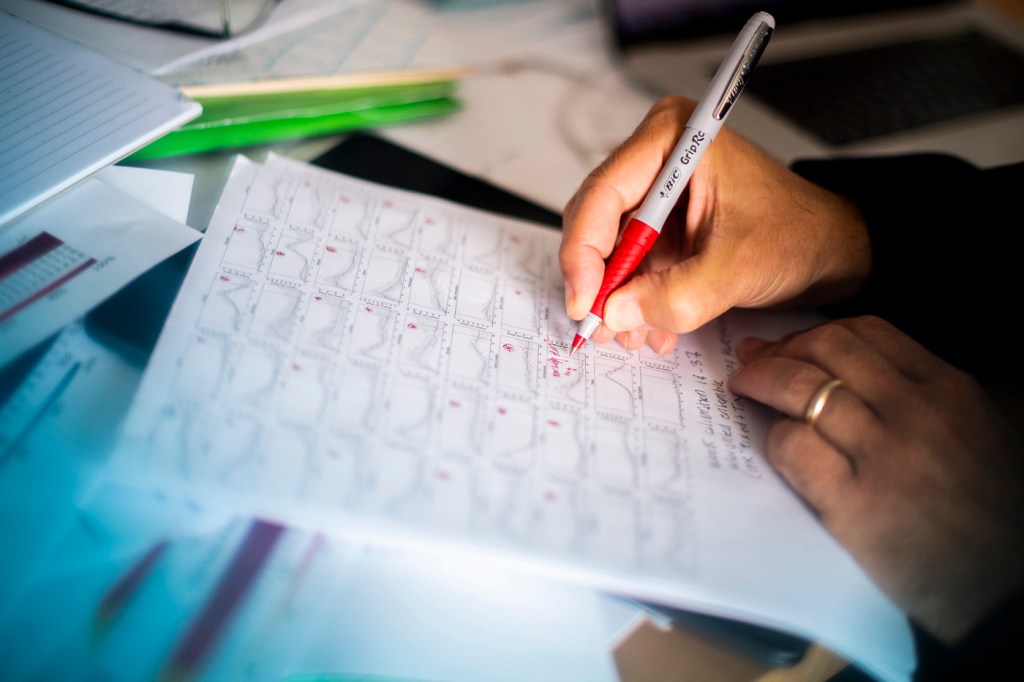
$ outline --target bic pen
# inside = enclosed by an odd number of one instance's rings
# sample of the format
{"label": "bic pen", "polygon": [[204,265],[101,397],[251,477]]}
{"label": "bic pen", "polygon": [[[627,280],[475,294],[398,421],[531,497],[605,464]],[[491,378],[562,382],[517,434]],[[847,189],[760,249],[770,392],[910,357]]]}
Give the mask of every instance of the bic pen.
{"label": "bic pen", "polygon": [[739,34],[686,124],[678,142],[637,212],[628,223],[605,270],[601,286],[590,312],[582,321],[572,344],[572,354],[579,350],[603,321],[605,303],[608,297],[631,275],[657,239],[665,221],[681,193],[688,183],[695,167],[720,129],[748,80],[749,76],[762,54],[774,29],[775,19],[767,12],[758,12],[751,17]]}

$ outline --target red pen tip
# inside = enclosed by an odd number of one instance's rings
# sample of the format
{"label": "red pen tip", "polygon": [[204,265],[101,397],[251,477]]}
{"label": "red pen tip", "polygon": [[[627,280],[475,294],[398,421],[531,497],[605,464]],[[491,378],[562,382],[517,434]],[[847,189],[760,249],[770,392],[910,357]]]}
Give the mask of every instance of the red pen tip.
{"label": "red pen tip", "polygon": [[586,338],[582,337],[578,333],[574,338],[571,349],[570,357],[576,353],[586,342]]}

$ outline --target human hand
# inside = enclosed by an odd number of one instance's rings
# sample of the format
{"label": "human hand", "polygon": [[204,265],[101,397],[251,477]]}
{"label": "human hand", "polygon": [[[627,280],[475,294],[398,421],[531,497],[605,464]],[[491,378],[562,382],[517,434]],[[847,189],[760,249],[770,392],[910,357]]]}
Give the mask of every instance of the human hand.
{"label": "human hand", "polygon": [[[745,365],[730,377],[730,390],[771,407],[783,414],[767,433],[766,452],[770,463],[819,516],[824,526],[907,613],[940,640],[953,645],[1004,599],[1024,591],[1024,460],[1019,439],[972,378],[947,364],[888,323],[874,316],[827,323],[775,343],[749,338],[740,345],[737,356]],[[832,377],[843,382],[830,395],[813,427],[803,420],[811,396]]]}
{"label": "human hand", "polygon": [[[799,177],[732,131],[724,127],[706,151],[661,235],[633,278],[607,299],[603,325],[591,339],[602,344],[614,336],[627,348],[639,348],[645,341],[659,354],[672,350],[678,334],[692,331],[730,308],[817,304],[852,296],[870,269],[870,247],[862,218],[852,203]],[[565,282],[567,313],[577,321],[587,314],[599,290],[606,258],[610,255],[620,229],[639,206],[676,143],[696,102],[669,96],[656,103],[633,134],[585,179],[565,208],[559,260]]]}

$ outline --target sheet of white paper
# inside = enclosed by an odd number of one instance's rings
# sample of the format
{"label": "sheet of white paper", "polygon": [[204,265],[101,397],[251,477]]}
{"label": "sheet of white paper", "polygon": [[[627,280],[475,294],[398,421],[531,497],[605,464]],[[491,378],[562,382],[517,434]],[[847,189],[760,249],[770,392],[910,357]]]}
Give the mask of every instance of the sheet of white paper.
{"label": "sheet of white paper", "polygon": [[[341,27],[336,16],[342,13],[351,21],[356,21],[354,12],[349,11],[368,0],[299,0],[279,4],[269,19],[258,29],[233,39],[216,42],[202,49],[163,64],[153,70],[155,75],[172,76],[169,80],[180,81],[185,73],[191,74],[187,79],[192,83],[222,80],[248,80],[275,76],[276,64],[279,58],[286,64],[295,64],[296,55],[306,55],[299,60],[310,60],[301,75],[321,74],[326,62],[315,57],[326,48],[332,56],[352,52],[351,35],[340,31],[334,44],[324,42],[321,26],[325,21],[335,29]],[[277,58],[270,55],[277,51]],[[294,72],[287,75],[299,75]]]}
{"label": "sheet of white paper", "polygon": [[459,63],[454,59],[457,52],[447,37],[438,31],[436,10],[424,3],[407,0],[376,0],[372,2],[334,2],[321,5],[316,13],[300,15],[301,21],[292,21],[290,30],[259,33],[215,46],[168,64],[154,71],[163,81],[177,86],[300,76],[404,70],[408,68],[449,67]]}
{"label": "sheet of white paper", "polygon": [[150,74],[171,63],[194,58],[210,49],[223,51],[226,45],[233,46],[256,37],[267,38],[317,20],[326,13],[334,13],[358,0],[288,0],[277,3],[259,26],[237,38],[223,39],[188,34],[183,32],[141,25],[44,0],[0,0],[0,8],[83,45],[100,53]]}
{"label": "sheet of white paper", "polygon": [[141,378],[141,370],[88,336],[80,319],[65,328],[10,397],[0,407],[0,519],[0,555],[9,559],[0,563],[0,618],[10,608],[27,580],[68,525],[74,521],[75,501],[110,454],[119,427]]}
{"label": "sheet of white paper", "polygon": [[164,29],[132,24],[128,22],[45,0],[0,0],[0,8],[46,29],[75,41],[90,49],[145,72],[206,47],[218,40]]}
{"label": "sheet of white paper", "polygon": [[634,130],[656,98],[625,79],[607,48],[603,15],[590,0],[569,0],[557,3],[529,0],[525,2],[497,3],[478,9],[436,12],[435,27],[457,48],[459,63],[479,67],[479,71],[460,80],[458,94],[463,109],[445,117],[381,129],[378,133],[473,175],[481,176],[560,213],[582,179]]}
{"label": "sheet of white paper", "polygon": [[143,272],[199,239],[201,233],[174,220],[94,177],[87,179],[0,230],[0,365],[4,364],[90,310]]}
{"label": "sheet of white paper", "polygon": [[[0,517],[9,521],[0,526],[0,555],[18,559],[0,563],[0,617],[14,602],[14,598],[48,549],[74,517],[74,501],[95,471],[105,463],[142,374],[141,370],[88,335],[80,318],[63,329],[0,408]],[[99,171],[96,178],[113,185],[180,220],[188,212],[193,177],[188,174],[113,166]]]}
{"label": "sheet of white paper", "polygon": [[[273,680],[354,677],[361,675],[450,682],[520,682],[618,682],[601,621],[600,596],[577,588],[502,572],[478,572],[470,566],[454,566],[434,556],[388,551],[330,536],[238,516],[185,499],[158,497],[112,485],[86,502],[46,564],[0,626],[6,646],[0,647],[0,660],[7,679],[109,680],[113,682],[160,678],[160,673],[174,671],[192,680]],[[116,588],[129,575],[138,575],[134,589]]]}
{"label": "sheet of white paper", "polygon": [[0,89],[5,93],[0,115],[0,226],[101,168],[111,164],[200,114],[201,106],[161,82],[8,13],[0,11]]}
{"label": "sheet of white paper", "polygon": [[508,73],[482,74],[464,79],[459,88],[459,97],[465,106],[459,111],[439,119],[381,129],[378,134],[475,176],[479,176],[560,213],[585,176],[640,123],[653,101],[615,77],[614,72],[591,79],[583,75],[572,76],[538,67],[526,66]]}
{"label": "sheet of white paper", "polygon": [[147,204],[158,211],[178,222],[186,225],[191,200],[194,178],[193,174],[165,170],[149,169],[115,165],[100,170],[97,175],[99,179],[119,190]]}
{"label": "sheet of white paper", "polygon": [[670,356],[590,345],[571,359],[567,351],[576,326],[565,316],[555,231],[368,183],[272,155],[262,167],[240,159],[154,352],[116,457],[121,475],[151,484],[177,485],[293,522],[338,527],[376,539],[423,543],[576,580],[609,591],[782,628],[832,647],[890,679],[906,679],[914,663],[908,623],[763,461],[760,450],[769,417],[727,391],[726,378],[738,366],[732,344],[747,335],[776,336],[811,323],[808,318],[749,314],[727,316],[684,338]]}

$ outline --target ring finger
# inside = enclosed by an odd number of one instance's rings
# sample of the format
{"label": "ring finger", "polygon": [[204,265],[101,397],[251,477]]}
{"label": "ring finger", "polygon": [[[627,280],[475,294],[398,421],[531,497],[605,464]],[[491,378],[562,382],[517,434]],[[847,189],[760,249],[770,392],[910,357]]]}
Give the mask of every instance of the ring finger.
{"label": "ring finger", "polygon": [[866,444],[872,441],[871,434],[880,433],[881,425],[873,411],[844,383],[836,387],[826,397],[813,427],[805,423],[805,416],[816,394],[826,383],[835,378],[817,366],[801,360],[780,356],[765,356],[753,360],[731,376],[729,386],[732,391],[773,408],[799,423],[799,427],[813,432],[843,455],[849,457],[854,465],[864,451]]}

